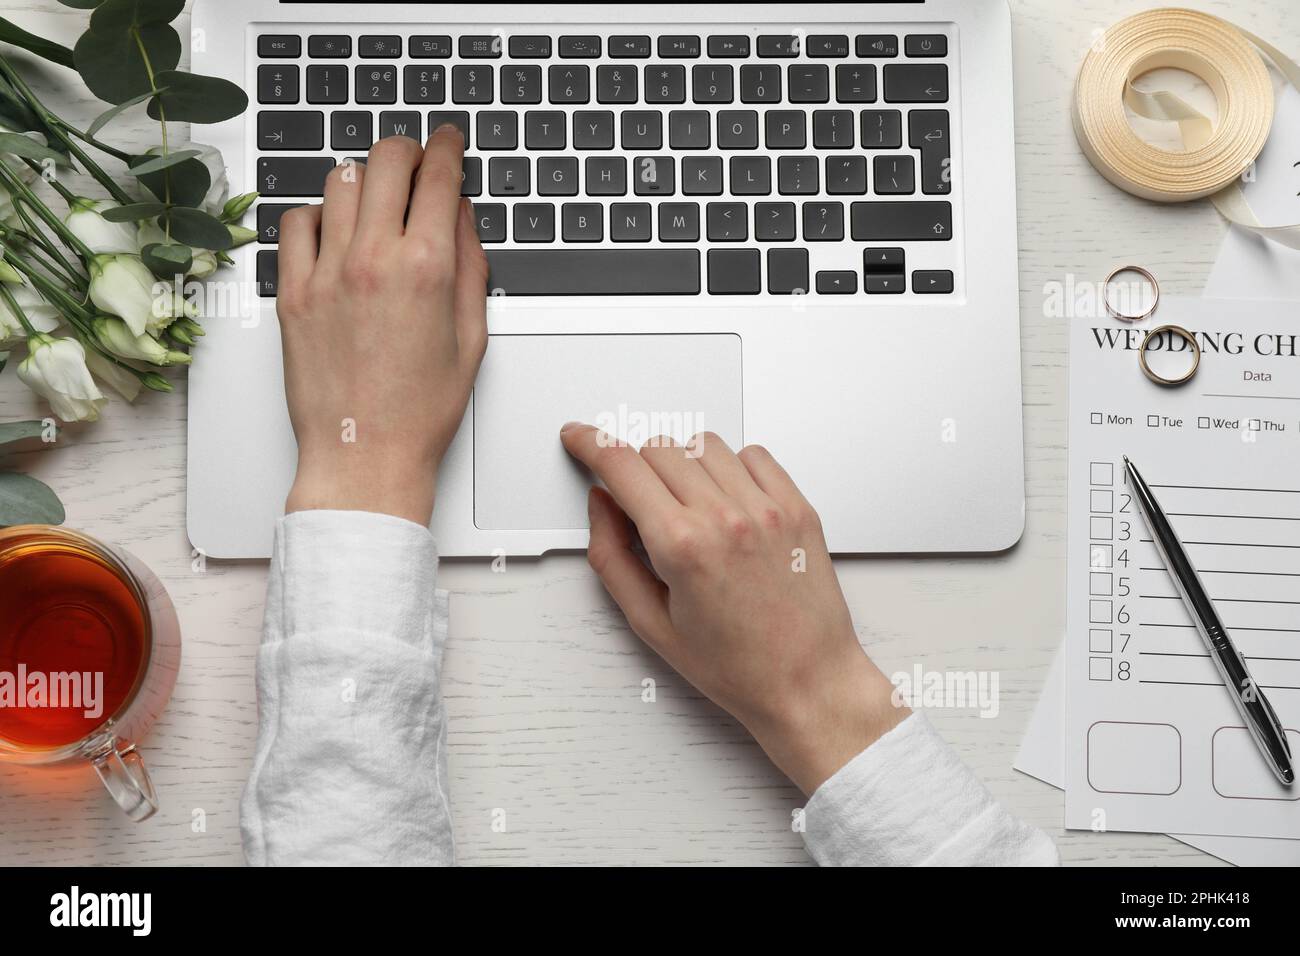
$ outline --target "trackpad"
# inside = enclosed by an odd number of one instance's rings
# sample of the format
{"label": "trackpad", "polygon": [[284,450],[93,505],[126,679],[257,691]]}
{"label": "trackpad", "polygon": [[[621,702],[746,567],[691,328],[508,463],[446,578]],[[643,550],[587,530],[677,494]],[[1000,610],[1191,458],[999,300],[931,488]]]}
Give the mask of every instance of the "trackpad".
{"label": "trackpad", "polygon": [[743,444],[742,412],[741,341],[737,334],[707,334],[593,335],[492,335],[474,393],[474,506],[476,527],[486,530],[558,530],[587,528],[586,500],[592,477],[563,450],[558,431],[566,421],[586,421],[637,447],[661,433],[682,442],[699,431],[714,431],[736,450]]}

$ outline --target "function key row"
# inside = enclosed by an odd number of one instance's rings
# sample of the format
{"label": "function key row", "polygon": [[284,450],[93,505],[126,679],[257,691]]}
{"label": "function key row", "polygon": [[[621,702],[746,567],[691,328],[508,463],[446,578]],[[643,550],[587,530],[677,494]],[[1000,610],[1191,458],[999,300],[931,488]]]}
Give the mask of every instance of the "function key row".
{"label": "function key row", "polygon": [[[552,55],[551,36],[510,36],[508,40],[497,34],[459,36],[454,42],[450,35],[418,35],[409,37],[406,44],[409,58],[450,58],[454,48],[461,59],[499,59],[505,54],[514,59],[549,59]],[[802,52],[810,58],[847,58],[852,50],[861,58],[891,58],[899,55],[899,37],[892,34],[856,35],[811,35],[759,35],[754,45],[759,58],[797,58]],[[615,59],[646,59],[655,51],[660,58],[698,59],[704,49],[711,58],[745,58],[751,55],[751,41],[748,35],[713,35],[704,43],[698,35],[662,35],[654,43],[649,35],[609,36],[608,57]],[[403,44],[401,35],[361,35],[356,42],[356,55],[362,58],[390,59],[400,57]],[[353,38],[349,35],[312,35],[308,37],[308,57],[350,59],[353,55]],[[584,59],[600,58],[606,45],[600,35],[559,36],[558,53],[561,58]],[[302,38],[296,35],[269,34],[258,36],[258,56],[264,58],[296,58],[302,56]],[[947,37],[942,34],[906,34],[902,51],[909,58],[939,58],[947,55]]]}

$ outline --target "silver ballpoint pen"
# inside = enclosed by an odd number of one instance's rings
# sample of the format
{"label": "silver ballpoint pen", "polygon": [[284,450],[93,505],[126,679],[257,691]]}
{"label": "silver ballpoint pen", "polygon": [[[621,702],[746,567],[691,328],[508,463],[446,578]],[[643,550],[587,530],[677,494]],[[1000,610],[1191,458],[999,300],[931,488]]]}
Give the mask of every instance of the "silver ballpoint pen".
{"label": "silver ballpoint pen", "polygon": [[1126,477],[1166,568],[1194,622],[1238,711],[1262,755],[1280,782],[1289,787],[1294,783],[1294,772],[1286,734],[1275,712],[1252,677],[1244,659],[1229,636],[1200,580],[1199,575],[1147,484],[1128,457],[1124,456]]}

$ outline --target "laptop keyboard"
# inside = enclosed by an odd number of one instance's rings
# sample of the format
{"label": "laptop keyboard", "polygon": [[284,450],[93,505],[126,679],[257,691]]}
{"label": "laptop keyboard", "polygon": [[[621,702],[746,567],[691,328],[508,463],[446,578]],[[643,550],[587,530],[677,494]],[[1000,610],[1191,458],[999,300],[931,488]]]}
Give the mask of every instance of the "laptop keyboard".
{"label": "laptop keyboard", "polygon": [[367,27],[345,33],[340,27],[256,35],[255,122],[259,296],[275,296],[278,225],[283,211],[321,196],[326,175],[339,161],[360,160],[376,139],[399,134],[421,140],[443,122],[455,123],[467,138],[462,194],[471,198],[490,265],[493,294],[536,296],[577,295],[886,297],[960,292],[954,231],[955,178],[951,164],[955,70],[949,38],[936,25],[865,32],[854,30],[794,33],[776,27],[692,32],[546,32],[538,27],[509,36],[475,33],[417,34]]}

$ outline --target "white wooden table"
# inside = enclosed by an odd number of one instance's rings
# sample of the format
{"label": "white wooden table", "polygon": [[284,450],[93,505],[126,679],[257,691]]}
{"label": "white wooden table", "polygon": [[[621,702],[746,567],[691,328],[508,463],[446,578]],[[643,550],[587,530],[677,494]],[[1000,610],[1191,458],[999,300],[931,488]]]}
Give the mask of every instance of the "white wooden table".
{"label": "white wooden table", "polygon": [[[464,864],[585,863],[808,864],[789,815],[804,802],[735,723],[672,673],[630,633],[579,555],[512,562],[502,575],[478,562],[444,562],[441,583],[453,592],[444,689],[450,718],[450,777],[458,855]],[[1043,286],[1068,274],[1095,280],[1123,260],[1146,264],[1172,293],[1199,294],[1225,227],[1207,202],[1167,208],[1134,200],[1100,180],[1076,147],[1067,110],[1075,68],[1096,30],[1145,6],[1123,0],[1013,0],[1023,366],[1028,518],[1024,539],[1012,552],[984,559],[846,559],[837,564],[862,641],[886,673],[912,668],[998,671],[1002,710],[994,720],[970,711],[932,711],[930,717],[989,786],[1016,812],[1057,837],[1065,861],[1082,864],[1203,863],[1214,860],[1163,835],[1063,833],[1061,793],[1012,771],[1011,762],[1063,626],[1066,340],[1064,320],[1043,317]],[[172,704],[142,748],[162,799],[160,813],[142,825],[126,823],[87,768],[43,772],[0,766],[0,864],[240,864],[238,807],[257,728],[253,676],[267,565],[213,562],[196,572],[185,532],[185,399],[183,379],[174,395],[147,395],[134,407],[114,401],[98,425],[68,428],[57,447],[20,455],[17,466],[53,485],[67,505],[68,525],[125,546],[153,567],[177,603],[184,633],[184,661]],[[1294,55],[1300,53],[1300,29],[1292,0],[1215,0],[1192,5],[1243,23]],[[49,0],[3,1],[3,17],[72,46],[86,16]],[[100,111],[73,75],[45,66],[38,87],[71,118],[88,120]],[[45,415],[9,369],[0,379],[0,421]],[[144,148],[156,142],[156,127],[135,111],[110,137]],[[646,676],[659,685],[655,704],[640,700]],[[505,811],[505,832],[493,829],[494,811]]]}

